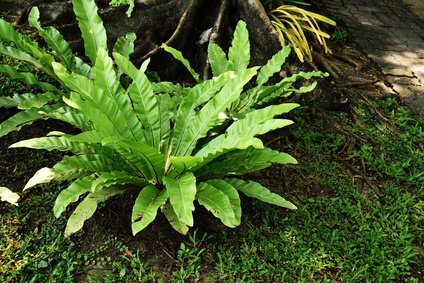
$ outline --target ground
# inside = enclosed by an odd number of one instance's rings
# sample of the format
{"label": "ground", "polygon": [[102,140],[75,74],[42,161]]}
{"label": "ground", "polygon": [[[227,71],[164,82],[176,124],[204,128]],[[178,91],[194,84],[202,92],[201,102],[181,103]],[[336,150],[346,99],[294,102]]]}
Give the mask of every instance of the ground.
{"label": "ground", "polygon": [[[336,59],[337,65],[344,75],[337,81],[330,79],[320,81],[318,89],[313,93],[292,98],[303,106],[289,116],[296,124],[289,129],[272,133],[264,138],[270,147],[292,154],[299,160],[299,166],[275,166],[250,176],[299,206],[298,211],[288,211],[243,198],[243,224],[235,229],[226,228],[205,211],[196,208],[196,229],[187,237],[180,236],[160,216],[151,226],[136,237],[131,236],[128,204],[132,197],[131,193],[112,200],[89,221],[83,231],[67,240],[62,236],[66,217],[55,220],[51,212],[52,203],[61,185],[46,186],[23,193],[20,207],[16,208],[1,204],[0,253],[0,281],[21,282],[35,281],[78,282],[87,281],[89,276],[93,282],[141,281],[190,282],[371,282],[376,281],[419,282],[423,280],[424,257],[423,240],[424,139],[423,124],[405,106],[402,97],[385,84],[389,79],[378,64],[370,58],[356,42],[356,37],[348,33],[346,37],[331,42],[333,53],[346,60]],[[0,183],[18,191],[37,168],[50,165],[62,157],[59,153],[7,149],[8,145],[19,140],[44,134],[63,125],[41,122],[3,138],[0,147]],[[14,84],[2,77],[2,88],[6,95]],[[348,30],[348,26],[340,25],[339,31]],[[333,96],[339,98],[332,104],[328,103]]]}

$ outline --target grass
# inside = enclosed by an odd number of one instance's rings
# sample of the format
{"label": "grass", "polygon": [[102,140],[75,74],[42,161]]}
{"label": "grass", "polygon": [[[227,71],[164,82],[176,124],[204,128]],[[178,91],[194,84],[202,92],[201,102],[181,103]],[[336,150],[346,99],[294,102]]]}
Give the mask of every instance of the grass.
{"label": "grass", "polygon": [[[216,262],[215,271],[210,274],[215,282],[255,282],[259,281],[276,282],[418,282],[422,280],[423,258],[418,257],[414,250],[423,246],[423,162],[423,147],[422,124],[416,121],[407,110],[380,105],[383,111],[388,111],[394,124],[395,133],[373,120],[365,105],[355,102],[363,125],[351,127],[352,132],[369,140],[369,144],[358,144],[351,153],[340,154],[349,139],[327,131],[323,120],[309,124],[307,120],[300,121],[292,132],[297,140],[296,151],[302,157],[302,168],[297,169],[308,181],[299,193],[298,211],[288,213],[260,203],[254,203],[253,209],[263,214],[262,223],[257,227],[251,222],[249,232],[242,237],[236,232],[222,235],[223,241],[214,245],[211,254]],[[359,177],[351,174],[344,166],[342,159],[347,160],[357,172],[364,165],[370,178],[374,179],[376,191],[355,179]],[[324,193],[317,196],[308,191],[307,185],[316,186]]]}
{"label": "grass", "polygon": [[[391,120],[389,124],[380,122],[361,101],[354,101],[354,109],[359,122],[355,124],[344,114],[337,113],[314,116],[308,103],[292,115],[296,123],[289,133],[285,132],[288,142],[283,143],[284,150],[299,158],[299,166],[283,167],[288,177],[288,190],[285,195],[296,203],[300,209],[288,212],[256,201],[247,201],[241,228],[216,232],[195,231],[182,243],[178,243],[171,255],[173,262],[171,270],[159,270],[164,267],[150,265],[143,253],[129,248],[129,244],[113,235],[108,236],[92,249],[86,247],[83,232],[68,239],[62,236],[66,217],[55,219],[52,213],[53,201],[60,190],[54,187],[43,187],[23,194],[19,208],[0,205],[0,282],[256,282],[420,282],[424,266],[423,257],[417,254],[423,250],[424,204],[423,194],[424,181],[423,124],[417,121],[406,109],[398,107],[394,98],[382,103],[376,102],[375,107]],[[329,119],[342,127],[343,132],[329,126]],[[5,81],[9,88],[14,82]],[[19,172],[19,178],[25,175]]]}

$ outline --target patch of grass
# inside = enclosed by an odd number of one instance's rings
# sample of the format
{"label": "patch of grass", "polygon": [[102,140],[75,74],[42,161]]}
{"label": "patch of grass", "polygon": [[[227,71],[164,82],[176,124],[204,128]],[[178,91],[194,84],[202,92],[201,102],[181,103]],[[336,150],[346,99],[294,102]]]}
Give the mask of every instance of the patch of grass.
{"label": "patch of grass", "polygon": [[[326,196],[304,199],[295,213],[285,214],[278,210],[256,203],[254,208],[263,211],[268,211],[262,225],[258,228],[252,227],[252,231],[242,238],[234,234],[224,235],[225,242],[215,246],[216,257],[218,262],[215,266],[216,271],[212,274],[213,281],[226,282],[252,282],[259,281],[282,282],[328,282],[332,281],[351,282],[385,282],[396,279],[409,280],[411,264],[416,257],[413,250],[414,233],[419,231],[415,222],[414,213],[416,200],[408,194],[401,193],[394,187],[386,187],[384,191],[384,197],[373,196],[371,199],[367,199],[351,190],[352,194],[330,199]],[[232,243],[234,238],[243,240],[241,244]]]}
{"label": "patch of grass", "polygon": [[11,209],[2,214],[0,221],[0,263],[0,282],[44,282],[48,281],[73,282],[73,275],[79,262],[75,260],[76,251],[72,242],[68,239],[63,237],[63,232],[64,224],[62,220],[56,220],[51,212],[53,202],[55,195],[54,193],[48,193],[42,196],[32,193],[25,200],[24,205]]}
{"label": "patch of grass", "polygon": [[[297,204],[300,210],[289,213],[255,202],[253,209],[261,212],[263,223],[257,228],[251,221],[248,234],[240,236],[237,232],[225,234],[208,252],[216,262],[214,272],[210,275],[213,282],[255,282],[259,281],[282,282],[419,282],[424,260],[416,254],[416,249],[423,245],[423,189],[423,146],[422,125],[402,108],[386,109],[387,105],[377,105],[381,111],[386,111],[392,121],[393,131],[372,117],[366,106],[357,101],[356,105],[362,125],[352,127],[352,133],[361,136],[370,142],[349,145],[350,137],[331,130],[326,119],[309,118],[307,108],[299,109],[294,131],[290,131],[296,141],[292,149],[300,158],[300,168],[296,169],[303,180],[301,199]],[[372,178],[373,188],[357,179]],[[352,123],[346,119],[337,119],[345,121],[344,128],[349,129]],[[365,170],[361,175],[356,174]]]}
{"label": "patch of grass", "polygon": [[173,282],[185,282],[190,281],[198,282],[200,278],[201,258],[206,251],[206,247],[204,247],[204,243],[208,238],[207,234],[203,234],[202,238],[198,238],[197,233],[197,229],[191,234],[189,234],[187,243],[181,243],[175,261],[176,269],[173,273]]}

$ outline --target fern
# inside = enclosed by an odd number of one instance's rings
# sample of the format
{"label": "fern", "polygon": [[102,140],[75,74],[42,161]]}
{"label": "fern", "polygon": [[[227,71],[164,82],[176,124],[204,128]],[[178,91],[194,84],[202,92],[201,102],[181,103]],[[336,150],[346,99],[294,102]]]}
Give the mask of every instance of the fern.
{"label": "fern", "polygon": [[[290,155],[266,148],[258,137],[270,131],[290,125],[292,121],[277,117],[299,106],[289,103],[264,106],[268,97],[276,98],[280,94],[297,90],[291,86],[298,78],[309,78],[319,73],[302,74],[284,79],[275,85],[264,86],[268,79],[279,70],[290,50],[285,49],[273,57],[263,68],[249,66],[249,50],[240,50],[249,45],[247,29],[243,21],[238,24],[228,56],[217,46],[208,48],[216,60],[211,60],[212,70],[218,75],[209,80],[201,81],[186,59],[175,49],[163,47],[184,63],[199,83],[192,87],[183,87],[169,83],[152,84],[145,74],[149,61],[144,62],[140,68],[136,68],[127,58],[133,49],[132,44],[134,37],[122,38],[115,46],[112,59],[106,50],[104,29],[97,16],[94,1],[75,0],[74,5],[86,45],[86,52],[92,63],[88,77],[77,68],[78,60],[74,60],[64,51],[60,62],[51,62],[51,71],[67,94],[42,94],[36,102],[31,95],[11,98],[12,102],[28,109],[2,124],[0,135],[38,119],[54,118],[67,122],[81,129],[81,133],[74,135],[53,131],[49,136],[21,141],[11,146],[66,151],[72,154],[50,168],[42,168],[26,183],[25,190],[43,183],[69,181],[69,186],[58,195],[53,212],[57,218],[74,202],[78,202],[67,223],[65,235],[69,236],[82,228],[85,221],[94,214],[99,204],[130,189],[138,192],[132,211],[132,231],[134,236],[154,221],[159,210],[163,212],[170,223],[178,231],[185,234],[194,223],[193,214],[195,201],[202,205],[229,227],[235,227],[240,224],[242,214],[239,193],[276,205],[292,209],[296,208],[293,204],[256,182],[243,180],[235,177],[252,171],[265,168],[274,163],[284,164],[297,162]],[[127,74],[131,83],[127,86],[122,85],[119,79],[120,74]],[[39,29],[36,11],[31,23]],[[246,86],[256,77],[256,85],[250,89]],[[16,203],[16,195],[5,199]],[[59,97],[67,104],[55,103]],[[2,196],[11,193],[2,188]],[[237,119],[230,119],[230,113],[237,115]],[[10,38],[19,35],[11,32]],[[29,81],[37,82],[25,75]],[[225,62],[219,67],[218,62]]]}

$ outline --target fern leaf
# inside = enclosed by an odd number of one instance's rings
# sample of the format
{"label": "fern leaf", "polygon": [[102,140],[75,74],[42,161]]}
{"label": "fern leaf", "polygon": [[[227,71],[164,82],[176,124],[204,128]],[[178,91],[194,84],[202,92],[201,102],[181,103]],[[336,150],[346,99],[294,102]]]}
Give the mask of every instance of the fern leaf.
{"label": "fern leaf", "polygon": [[223,179],[228,183],[238,190],[242,192],[249,197],[255,198],[268,203],[283,207],[290,209],[297,209],[297,207],[277,194],[271,192],[266,188],[260,184],[256,182],[252,181],[245,181],[238,179],[230,178],[232,179]]}
{"label": "fern leaf", "polygon": [[231,227],[235,227],[240,225],[241,219],[241,208],[239,195],[236,189],[229,184],[222,180],[215,179],[206,181],[199,184],[199,191],[197,197],[199,204],[203,205],[225,224],[226,226]]}
{"label": "fern leaf", "polygon": [[94,66],[98,50],[100,47],[107,51],[107,38],[106,31],[103,25],[103,22],[97,13],[98,9],[94,0],[73,0],[73,7],[83,39],[84,39],[85,53],[90,59]]}
{"label": "fern leaf", "polygon": [[115,59],[117,64],[122,71],[132,78],[133,82],[128,88],[127,91],[134,105],[134,111],[144,127],[145,133],[146,143],[151,146],[159,148],[160,140],[160,129],[159,108],[157,99],[154,95],[152,87],[147,77],[142,70],[144,66],[139,70],[127,59],[123,56],[117,53],[112,53]]}
{"label": "fern leaf", "polygon": [[0,65],[0,73],[6,74],[13,79],[21,81],[29,85],[37,88],[44,91],[49,92],[60,93],[60,91],[54,86],[48,83],[39,81],[36,76],[31,73],[27,72],[19,72],[17,68],[7,65]]}
{"label": "fern leaf", "polygon": [[319,71],[313,71],[311,72],[300,72],[282,80],[278,83],[274,85],[268,87],[264,87],[259,90],[255,103],[257,105],[262,105],[266,103],[270,102],[280,97],[288,95],[296,89],[291,88],[292,84],[301,79],[309,79],[315,77],[320,77],[328,75]]}
{"label": "fern leaf", "polygon": [[26,93],[22,94],[15,94],[11,97],[5,96],[0,96],[0,107],[17,107],[21,109],[40,108],[49,102],[56,101],[60,99],[60,97],[52,93],[45,93],[36,95],[31,93]]}
{"label": "fern leaf", "polygon": [[160,153],[157,149],[152,147],[145,144],[128,141],[118,141],[114,138],[111,139],[103,141],[103,145],[107,147],[111,148],[117,151],[124,159],[129,161],[129,163],[134,165],[137,169],[143,176],[145,179],[152,183],[161,183],[164,172],[165,164],[165,159],[164,155]]}
{"label": "fern leaf", "polygon": [[33,66],[34,68],[42,70],[46,72],[50,72],[45,67],[41,61],[27,53],[20,50],[14,47],[8,46],[6,46],[1,43],[0,44],[0,54],[13,58],[19,61],[25,62]]}
{"label": "fern leaf", "polygon": [[[185,133],[181,140],[178,150],[174,155],[180,155],[184,156],[190,154],[194,148],[198,140],[206,135],[207,133],[214,124],[219,114],[226,110],[235,100],[239,98],[241,92],[244,86],[256,73],[257,68],[252,68],[243,71],[237,74],[199,111],[194,119],[191,117],[187,117],[184,126]],[[187,121],[187,119],[191,119],[191,121]]]}
{"label": "fern leaf", "polygon": [[45,167],[37,171],[30,179],[26,184],[23,190],[25,191],[26,190],[40,184],[48,183],[57,178],[58,176],[55,171],[50,168]]}
{"label": "fern leaf", "polygon": [[179,219],[174,210],[172,206],[173,205],[168,204],[164,206],[163,211],[163,212],[166,217],[168,221],[175,230],[184,235],[186,235],[189,229],[189,227]]}
{"label": "fern leaf", "polygon": [[159,115],[160,123],[160,133],[159,151],[164,152],[168,151],[169,142],[171,134],[171,123],[170,125],[171,118],[174,114],[176,106],[176,101],[166,94],[158,96]]}
{"label": "fern leaf", "polygon": [[61,136],[59,137],[46,137],[36,138],[20,141],[11,145],[10,148],[23,148],[21,147],[36,149],[44,149],[49,151],[53,150],[66,151],[70,151],[76,154],[80,154],[89,153],[93,151],[96,147],[92,145],[81,143],[71,141],[68,136]]}
{"label": "fern leaf", "polygon": [[105,201],[109,198],[118,194],[124,193],[125,189],[119,189],[115,188],[113,189],[102,190],[97,192],[88,194],[85,198],[76,208],[72,214],[69,218],[65,230],[65,236],[68,237],[82,228],[84,223],[87,219],[91,218],[97,208],[98,204]]}
{"label": "fern leaf", "polygon": [[[107,116],[114,120],[114,124],[119,125],[124,129],[121,133],[125,139],[132,139],[136,141],[143,141],[145,140],[141,124],[134,112],[129,98],[122,87],[113,68],[113,62],[104,49],[99,48],[95,65],[92,70],[92,75],[94,79],[95,86],[99,87],[103,90],[103,94],[108,96],[110,98],[100,98],[94,92],[91,96],[99,105],[99,109],[108,109]],[[104,104],[99,104],[104,100]]]}
{"label": "fern leaf", "polygon": [[184,58],[184,57],[181,52],[171,47],[166,45],[167,44],[162,44],[162,46],[161,46],[165,51],[169,53],[176,59],[182,63],[190,73],[197,83],[201,83],[202,81],[200,78],[199,74],[192,68],[188,60]]}
{"label": "fern leaf", "polygon": [[76,61],[71,49],[69,45],[65,40],[61,33],[53,27],[48,27],[44,29],[41,26],[39,22],[39,11],[37,7],[33,7],[30,12],[28,20],[29,24],[33,27],[37,29],[40,35],[46,42],[49,48],[53,50],[57,56],[66,67],[70,70],[75,70]]}
{"label": "fern leaf", "polygon": [[0,125],[0,137],[5,135],[13,131],[18,131],[24,126],[32,124],[35,120],[46,119],[49,117],[44,115],[44,111],[49,112],[59,108],[59,105],[46,105],[40,108],[32,108],[18,113],[4,121]]}
{"label": "fern leaf", "polygon": [[190,88],[184,87],[178,84],[174,84],[170,82],[160,82],[156,83],[151,83],[152,87],[154,93],[161,93],[172,94],[178,96],[186,96],[189,92]]}
{"label": "fern leaf", "polygon": [[134,176],[124,171],[113,171],[111,172],[105,172],[100,174],[99,177],[94,180],[91,185],[91,192],[95,192],[102,189],[117,185],[123,185],[130,184],[139,186],[143,187],[148,185],[148,183],[145,179]]}
{"label": "fern leaf", "polygon": [[179,220],[183,223],[189,226],[193,226],[193,217],[192,212],[195,210],[193,202],[194,202],[197,190],[196,185],[196,180],[194,176],[191,172],[186,172],[177,179],[165,176],[163,178],[163,183],[165,184],[166,190],[169,196],[171,204]]}
{"label": "fern leaf", "polygon": [[129,59],[130,55],[134,52],[134,42],[136,39],[136,34],[134,33],[129,33],[124,36],[119,37],[116,42],[112,51],[120,54],[126,58]]}
{"label": "fern leaf", "polygon": [[212,69],[213,76],[216,77],[223,73],[229,71],[229,67],[230,65],[229,61],[227,59],[225,52],[216,44],[213,43],[208,45],[208,59]]}
{"label": "fern leaf", "polygon": [[287,104],[273,105],[262,109],[256,110],[246,114],[245,118],[236,121],[226,129],[226,133],[218,136],[205,145],[204,147],[197,152],[195,156],[202,158],[202,163],[198,165],[200,166],[207,163],[221,154],[232,149],[243,149],[254,145],[252,138],[258,135],[263,134],[278,128],[292,124],[293,122],[289,120],[277,119],[271,119],[275,116],[289,111],[298,106],[298,104],[288,103]]}
{"label": "fern leaf", "polygon": [[139,232],[149,225],[156,217],[158,209],[166,203],[168,196],[166,190],[159,191],[158,189],[151,185],[149,185],[142,189],[137,198],[133,207],[132,214],[132,232],[134,236]]}
{"label": "fern leaf", "polygon": [[88,176],[77,180],[73,182],[65,189],[60,192],[55,201],[53,209],[54,214],[57,219],[61,215],[63,211],[65,211],[68,205],[74,202],[78,201],[81,195],[90,192],[90,188],[92,181],[93,183],[94,177],[92,176]]}
{"label": "fern leaf", "polygon": [[176,121],[174,127],[174,133],[172,141],[172,148],[175,153],[174,155],[178,155],[180,151],[180,147],[186,135],[186,132],[191,126],[192,121],[195,119],[196,115],[195,109],[201,105],[207,102],[221,90],[224,85],[225,85],[233,78],[234,74],[233,72],[227,72],[214,79],[206,81],[193,87],[182,101],[178,109]]}
{"label": "fern leaf", "polygon": [[[231,151],[223,155],[218,159],[208,163],[194,172],[197,178],[203,178],[207,176],[222,177],[226,175],[241,175],[266,168],[270,166],[274,163],[283,164],[297,164],[297,161],[291,155],[266,148],[255,148],[251,147],[244,150],[237,150]],[[239,161],[243,159],[243,163]]]}
{"label": "fern leaf", "polygon": [[37,44],[28,36],[15,31],[12,25],[6,21],[2,19],[0,19],[0,39],[2,39],[6,42],[13,42],[16,46],[19,49],[29,54],[32,54],[32,49],[28,47],[31,46],[37,49],[39,48]]}
{"label": "fern leaf", "polygon": [[16,206],[18,206],[17,202],[20,197],[19,195],[13,192],[7,188],[5,187],[0,187],[0,201],[4,201]]}
{"label": "fern leaf", "polygon": [[291,51],[290,45],[286,45],[288,46],[285,46],[269,60],[268,61],[260,70],[258,74],[257,79],[256,81],[257,85],[262,85],[267,82],[270,77],[281,70],[281,68]]}
{"label": "fern leaf", "polygon": [[[132,115],[132,111],[129,111],[129,103],[122,97],[118,98],[114,98],[112,94],[105,93],[102,89],[91,80],[75,73],[69,74],[61,64],[55,63],[53,65],[54,71],[61,81],[69,88],[76,92],[70,94],[70,98],[64,98],[65,103],[75,108],[79,109],[85,114],[87,119],[92,123],[95,129],[109,136],[116,136],[128,139],[142,138],[142,135],[134,132],[125,127],[122,125],[138,125],[137,119]],[[129,112],[124,113],[125,108]],[[138,128],[134,126],[134,131]]]}
{"label": "fern leaf", "polygon": [[234,33],[234,37],[230,49],[229,47],[228,55],[231,66],[231,70],[238,72],[245,70],[249,64],[250,60],[250,45],[248,31],[245,22],[239,21],[237,25]]}
{"label": "fern leaf", "polygon": [[52,102],[56,102],[60,100],[61,96],[50,92],[46,92],[48,93],[44,93],[35,95],[30,94],[25,101],[23,101],[18,105],[18,109],[24,109],[22,110],[33,108],[40,108],[47,104]]}
{"label": "fern leaf", "polygon": [[87,130],[91,128],[90,123],[90,121],[87,121],[86,117],[79,111],[71,107],[65,105],[61,105],[61,106],[57,108],[53,111],[40,111],[41,113],[47,117],[56,119],[70,124],[82,130]]}
{"label": "fern leaf", "polygon": [[55,174],[54,179],[59,181],[66,180],[70,180],[83,177],[88,176],[94,173],[99,174],[103,172],[107,172],[124,170],[130,172],[134,172],[122,159],[117,156],[110,157],[104,154],[98,153],[96,154],[88,154],[66,157],[61,161],[55,164],[52,169]]}

